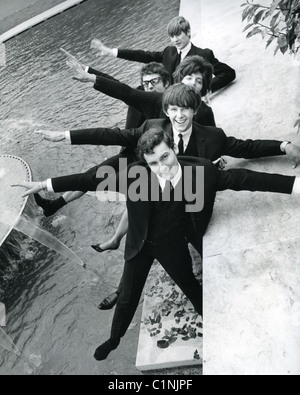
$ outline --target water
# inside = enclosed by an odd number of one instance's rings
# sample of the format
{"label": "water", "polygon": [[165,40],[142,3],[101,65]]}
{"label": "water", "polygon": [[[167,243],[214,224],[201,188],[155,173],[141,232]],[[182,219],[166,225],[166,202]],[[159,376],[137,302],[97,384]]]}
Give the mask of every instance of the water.
{"label": "water", "polygon": [[[88,0],[82,4],[35,27],[6,43],[6,69],[0,69],[1,116],[0,154],[9,154],[21,157],[31,165],[35,179],[83,171],[117,152],[117,148],[91,147],[75,147],[47,142],[39,142],[33,130],[40,128],[63,129],[102,126],[125,126],[126,106],[95,91],[91,87],[72,80],[63,55],[58,49],[62,47],[79,57],[82,62],[103,70],[132,86],[138,86],[140,65],[116,59],[95,58],[95,53],[89,49],[91,38],[99,38],[109,46],[120,46],[132,48],[163,49],[168,43],[165,27],[171,18],[178,15],[179,1],[170,2],[135,0]],[[22,354],[21,358],[0,348],[0,374],[60,375],[67,374],[137,374],[134,367],[138,328],[129,333],[116,354],[105,364],[97,364],[92,357],[95,348],[108,337],[112,315],[108,312],[99,312],[96,307],[101,300],[115,289],[122,272],[123,260],[123,247],[118,251],[101,255],[94,252],[90,246],[110,237],[123,212],[123,203],[101,203],[91,196],[87,196],[67,206],[51,219],[44,218],[40,211],[35,211],[37,224],[65,244],[88,265],[85,272],[80,266],[71,264],[68,260],[34,241],[21,235],[15,244],[16,231],[6,242],[13,243],[6,284],[4,300],[7,310],[7,332]]]}
{"label": "water", "polygon": [[6,210],[0,213],[0,223],[7,225],[29,237],[43,245],[55,251],[71,261],[73,261],[82,267],[86,266],[79,257],[60,241],[52,236],[51,234],[33,224],[28,217],[28,220],[24,215],[20,216],[18,213],[11,210]]}

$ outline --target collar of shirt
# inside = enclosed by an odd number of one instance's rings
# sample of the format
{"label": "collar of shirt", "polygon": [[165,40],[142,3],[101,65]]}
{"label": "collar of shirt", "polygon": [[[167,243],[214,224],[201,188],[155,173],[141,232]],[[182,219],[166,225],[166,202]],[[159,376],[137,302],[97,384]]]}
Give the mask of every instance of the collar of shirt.
{"label": "collar of shirt", "polygon": [[185,133],[179,132],[173,129],[173,133],[174,141],[175,144],[178,148],[179,140],[179,134],[182,134],[183,138],[184,147],[184,151],[185,151],[189,142],[192,132],[192,125]]}
{"label": "collar of shirt", "polygon": [[192,45],[191,41],[185,48],[180,51],[180,50],[177,49],[178,55],[181,52],[181,61],[186,57],[188,53],[191,49]]}
{"label": "collar of shirt", "polygon": [[[175,176],[172,180],[170,180],[174,190],[180,180],[182,176],[182,168],[180,164],[178,162],[178,170]],[[158,175],[157,176],[160,186],[162,190],[163,191],[165,187],[166,181],[166,180]]]}

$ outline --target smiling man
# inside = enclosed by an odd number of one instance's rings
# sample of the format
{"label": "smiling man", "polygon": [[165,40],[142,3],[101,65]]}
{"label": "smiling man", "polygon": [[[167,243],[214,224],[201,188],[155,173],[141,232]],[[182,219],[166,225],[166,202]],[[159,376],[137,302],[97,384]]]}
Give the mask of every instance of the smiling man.
{"label": "smiling man", "polygon": [[172,19],[168,25],[167,31],[173,45],[167,47],[161,52],[155,52],[140,50],[135,50],[112,48],[106,47],[101,41],[96,39],[92,41],[92,47],[98,50],[101,55],[117,57],[131,61],[146,63],[155,62],[162,63],[171,76],[177,67],[187,56],[198,55],[202,57],[210,63],[211,63],[214,69],[214,76],[211,86],[211,91],[214,92],[226,86],[236,78],[236,73],[232,68],[216,59],[212,50],[207,48],[203,49],[195,46],[191,43],[191,29],[190,24],[186,19],[181,16]]}
{"label": "smiling man", "polygon": [[[188,247],[188,242],[192,243],[196,241],[200,244],[212,214],[216,193],[226,189],[284,193],[286,194],[299,193],[299,180],[294,177],[255,172],[242,169],[219,171],[209,160],[189,157],[178,159],[174,150],[174,142],[171,136],[160,128],[154,128],[144,133],[139,140],[137,150],[141,162],[133,164],[125,169],[120,163],[119,176],[115,183],[108,183],[112,190],[125,194],[129,221],[125,249],[125,265],[123,275],[123,281],[112,324],[110,338],[97,348],[94,355],[96,360],[101,361],[107,358],[111,351],[116,349],[128,329],[136,310],[153,261],[157,259],[166,271],[192,303],[196,312],[202,315],[202,288],[193,273],[191,256]],[[56,192],[62,192],[68,190],[98,190],[101,184],[100,173],[95,174],[78,174],[50,179],[40,182],[26,182],[16,185],[28,189],[24,196],[39,192],[43,189]],[[199,211],[187,212],[187,204],[185,190],[187,186],[204,194],[203,206]],[[148,185],[148,199],[132,199],[129,191],[142,174],[147,176],[142,178]],[[152,200],[153,190],[159,190],[159,199]],[[182,199],[176,199],[178,188]],[[135,177],[129,176],[133,168]],[[204,174],[200,178],[197,174]]]}
{"label": "smiling man", "polygon": [[[175,140],[176,152],[182,155],[208,159],[214,162],[219,161],[220,157],[224,155],[240,158],[250,159],[262,157],[287,155],[294,165],[300,163],[300,148],[288,141],[239,139],[232,136],[227,136],[221,128],[205,126],[195,123],[193,119],[198,110],[201,103],[201,98],[194,88],[180,83],[170,86],[163,95],[162,108],[168,119],[153,119],[145,121],[141,127],[132,129],[104,128],[87,129],[66,131],[37,131],[47,140],[54,142],[65,142],[75,145],[89,144],[94,145],[110,145],[126,147],[131,151],[136,149],[139,138],[150,129],[158,127],[165,131]],[[38,205],[43,208],[45,215],[52,215],[75,198],[72,193],[68,193],[53,202],[36,195]],[[89,173],[96,173],[99,167],[108,165],[117,168],[119,163],[119,155],[89,170]],[[132,155],[128,160],[132,162],[136,161],[136,156]],[[78,197],[83,195],[79,192]]]}

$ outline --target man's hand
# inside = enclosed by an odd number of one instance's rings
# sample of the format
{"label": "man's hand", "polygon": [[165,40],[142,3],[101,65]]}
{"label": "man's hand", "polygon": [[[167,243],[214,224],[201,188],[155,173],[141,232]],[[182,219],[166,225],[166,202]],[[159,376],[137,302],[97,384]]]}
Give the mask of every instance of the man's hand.
{"label": "man's hand", "polygon": [[79,62],[77,58],[69,53],[69,52],[62,48],[60,48],[61,52],[67,57],[68,61],[71,61],[77,64],[79,68],[80,67],[84,72],[87,66]]}
{"label": "man's hand", "polygon": [[300,162],[300,147],[295,145],[291,143],[291,144],[286,145],[285,150],[286,154],[293,165],[293,169],[294,167],[295,169]]}
{"label": "man's hand", "polygon": [[101,56],[114,56],[114,55],[111,48],[106,47],[101,41],[97,39],[93,39],[91,42],[91,49],[96,49]]}
{"label": "man's hand", "polygon": [[86,83],[90,82],[95,83],[96,81],[96,76],[88,73],[84,71],[78,62],[72,60],[68,60],[70,61],[67,61],[67,64],[70,68],[72,70],[73,76],[72,78],[78,81]]}
{"label": "man's hand", "polygon": [[45,140],[55,142],[60,142],[66,139],[66,132],[64,131],[60,132],[56,132],[47,130],[36,130],[35,133],[40,135],[44,137]]}
{"label": "man's hand", "polygon": [[223,157],[221,157],[219,163],[218,167],[220,171],[221,170],[224,170],[226,166],[227,162]]}
{"label": "man's hand", "polygon": [[27,189],[27,192],[23,195],[21,196],[24,198],[28,196],[33,194],[38,193],[44,189],[43,187],[43,183],[41,182],[22,182],[24,183],[12,184],[11,187],[21,187]]}

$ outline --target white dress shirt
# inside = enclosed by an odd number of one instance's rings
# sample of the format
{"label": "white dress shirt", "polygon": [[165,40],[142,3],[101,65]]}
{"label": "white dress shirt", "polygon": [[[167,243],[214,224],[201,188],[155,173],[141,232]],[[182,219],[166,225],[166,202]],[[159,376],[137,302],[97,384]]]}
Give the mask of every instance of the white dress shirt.
{"label": "white dress shirt", "polygon": [[191,49],[192,47],[192,43],[190,42],[184,49],[180,50],[177,49],[178,55],[181,51],[181,61],[186,57],[188,53]]}
{"label": "white dress shirt", "polygon": [[[173,188],[175,189],[175,188],[179,182],[182,176],[182,168],[180,164],[178,162],[178,170],[176,174],[173,179],[170,180],[171,183]],[[166,184],[166,180],[158,175],[157,176],[162,192],[164,189]]]}

